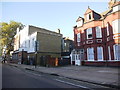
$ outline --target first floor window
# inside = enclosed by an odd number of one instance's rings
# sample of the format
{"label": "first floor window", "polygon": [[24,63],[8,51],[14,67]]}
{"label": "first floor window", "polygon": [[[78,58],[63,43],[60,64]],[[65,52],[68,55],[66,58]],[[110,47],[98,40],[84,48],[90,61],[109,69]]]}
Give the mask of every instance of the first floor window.
{"label": "first floor window", "polygon": [[102,38],[102,34],[100,26],[96,27],[96,38]]}
{"label": "first floor window", "polygon": [[92,39],[93,37],[92,32],[92,28],[88,28],[87,31],[87,39]]}
{"label": "first floor window", "polygon": [[109,36],[109,26],[108,22],[106,26],[107,32],[107,36]]}
{"label": "first floor window", "polygon": [[78,33],[77,36],[77,42],[80,42],[80,33]]}
{"label": "first floor window", "polygon": [[115,46],[114,44],[114,59],[116,60],[120,60],[120,45],[116,44]]}
{"label": "first floor window", "polygon": [[101,47],[97,47],[97,57],[98,61],[102,61],[103,59],[103,48]]}
{"label": "first floor window", "polygon": [[94,61],[94,48],[87,48],[87,53],[88,61]]}

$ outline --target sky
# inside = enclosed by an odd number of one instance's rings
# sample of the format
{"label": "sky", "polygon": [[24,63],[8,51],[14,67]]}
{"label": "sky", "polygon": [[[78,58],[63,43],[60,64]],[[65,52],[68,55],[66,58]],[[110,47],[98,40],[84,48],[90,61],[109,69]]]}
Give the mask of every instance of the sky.
{"label": "sky", "polygon": [[58,29],[62,30],[61,31],[61,35],[62,33],[64,37],[70,37],[68,38],[73,39],[74,37],[73,28],[76,24],[76,21],[79,16],[84,17],[84,14],[88,7],[89,6],[90,8],[98,13],[101,13],[107,10],[108,8],[108,4],[107,0],[106,2],[90,2],[90,0],[88,0],[88,2],[84,1],[86,2],[81,1],[77,2],[76,0],[74,2],[68,1],[64,2],[65,0],[62,2],[54,2],[56,1],[48,2],[49,1],[44,2],[32,1],[32,2],[28,0],[25,3],[25,0],[24,1],[16,2],[13,0],[11,1],[7,0],[9,1],[4,1],[0,2],[0,18],[2,22],[8,22],[9,24],[9,21],[13,20],[17,22],[20,22],[25,25],[31,25],[36,26],[42,28],[44,28],[48,30],[55,31]]}

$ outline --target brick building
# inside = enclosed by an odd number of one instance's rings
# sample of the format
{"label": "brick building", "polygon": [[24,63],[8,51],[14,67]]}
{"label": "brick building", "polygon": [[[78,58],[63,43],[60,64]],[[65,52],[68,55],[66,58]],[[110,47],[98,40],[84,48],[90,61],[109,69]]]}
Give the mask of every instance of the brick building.
{"label": "brick building", "polygon": [[110,0],[109,4],[108,2],[109,7],[110,8],[106,11],[100,14],[96,12],[90,8],[87,9],[84,15],[84,18],[80,17],[76,20],[77,25],[75,26],[74,27],[74,39],[75,49],[72,51],[71,56],[72,60],[71,63],[77,65],[90,65],[103,66],[107,65],[108,66],[119,66],[120,64],[120,26],[117,25],[120,25],[120,1],[114,0]]}

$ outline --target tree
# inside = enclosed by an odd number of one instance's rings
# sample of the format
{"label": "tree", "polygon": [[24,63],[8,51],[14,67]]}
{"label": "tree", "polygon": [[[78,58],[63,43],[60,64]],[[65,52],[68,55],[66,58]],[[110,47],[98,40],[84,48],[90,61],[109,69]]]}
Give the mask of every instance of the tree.
{"label": "tree", "polygon": [[[7,46],[5,47],[7,47],[6,52],[7,50],[6,54],[10,54],[10,51],[13,51],[13,47],[14,43],[13,45],[14,41],[14,37],[16,33],[17,28],[21,29],[20,30],[25,26],[19,22],[11,21],[9,23],[3,22],[0,23],[0,39],[1,49],[3,49],[3,47]],[[2,51],[3,50],[1,50],[1,51]]]}

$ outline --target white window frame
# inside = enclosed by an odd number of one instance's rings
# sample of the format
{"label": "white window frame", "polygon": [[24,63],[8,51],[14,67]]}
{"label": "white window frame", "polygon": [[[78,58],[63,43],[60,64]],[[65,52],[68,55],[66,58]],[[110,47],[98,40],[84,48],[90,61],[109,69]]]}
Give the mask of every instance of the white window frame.
{"label": "white window frame", "polygon": [[[93,47],[89,48],[87,48],[87,60],[90,61],[94,61],[94,48]],[[93,54],[93,58],[91,60],[91,55]],[[91,48],[92,53],[90,52],[89,54],[89,52]]]}
{"label": "white window frame", "polygon": [[120,55],[119,57],[120,54],[119,55],[120,52],[119,50],[119,53],[115,51],[120,49],[119,47],[119,49],[117,47],[117,49],[114,47],[119,46],[120,47],[120,45],[119,44],[115,44],[114,46],[113,44],[114,52],[114,60],[120,60]]}
{"label": "white window frame", "polygon": [[[93,38],[93,33],[92,35],[93,32],[92,33],[92,28],[88,28],[87,31],[87,39],[92,39]],[[92,37],[89,38],[90,33],[92,36]]]}
{"label": "white window frame", "polygon": [[30,49],[30,40],[28,40],[28,46]]}
{"label": "white window frame", "polygon": [[120,19],[117,19],[112,22],[113,34],[115,34],[120,33]]}
{"label": "white window frame", "polygon": [[81,38],[80,39],[81,36],[79,32],[77,35],[77,42],[78,42],[82,41],[80,40]]}
{"label": "white window frame", "polygon": [[[99,46],[101,47],[97,47],[97,60],[99,61],[103,61],[103,51],[103,47]],[[102,58],[102,59],[99,59],[98,57],[100,54],[98,51],[99,48],[101,48],[101,52],[102,56],[101,54]]]}
{"label": "white window frame", "polygon": [[[92,14],[90,13],[89,12],[86,16],[87,20],[91,20],[92,19]],[[89,18],[90,16],[91,18],[91,19]]]}
{"label": "white window frame", "polygon": [[102,33],[101,28],[102,27],[98,26],[96,28],[96,38],[102,38]]}
{"label": "white window frame", "polygon": [[77,27],[79,27],[83,25],[83,20],[79,20],[81,21],[77,21]]}
{"label": "white window frame", "polygon": [[110,34],[109,29],[109,24],[107,22],[106,28],[107,32],[107,36],[111,35]]}
{"label": "white window frame", "polygon": [[109,60],[111,60],[111,51],[110,46],[108,46],[108,50]]}
{"label": "white window frame", "polygon": [[35,39],[33,37],[32,42],[32,47],[34,47],[35,41],[34,42]]}

